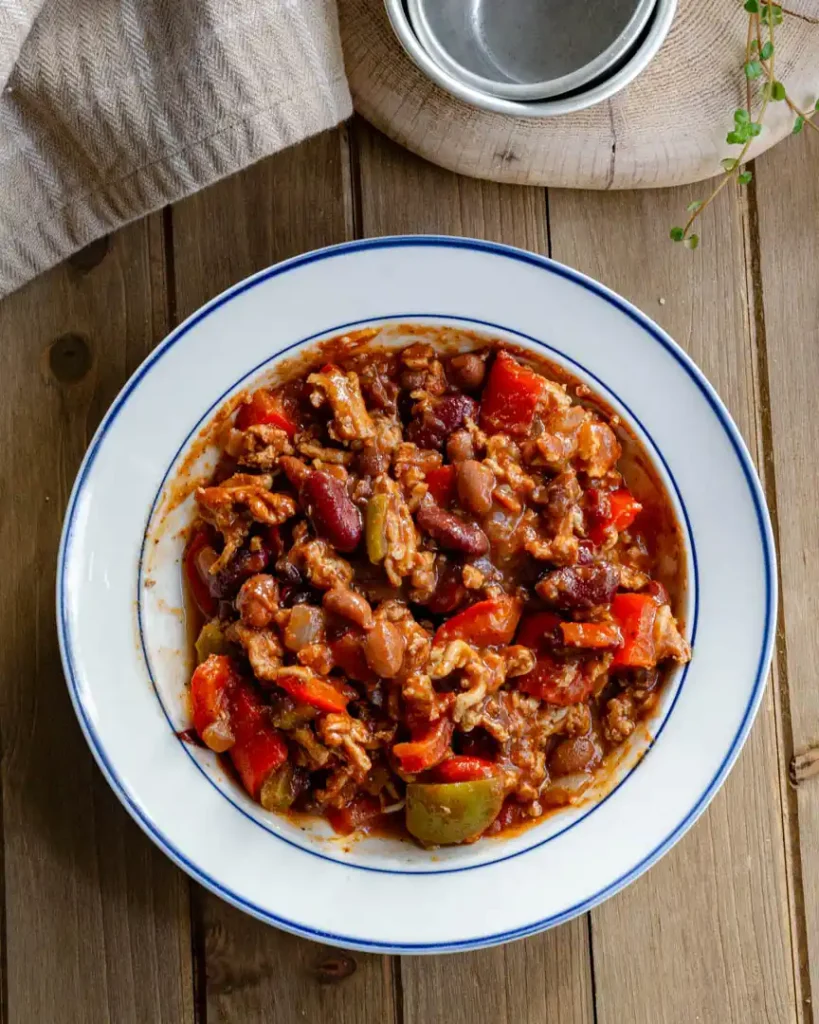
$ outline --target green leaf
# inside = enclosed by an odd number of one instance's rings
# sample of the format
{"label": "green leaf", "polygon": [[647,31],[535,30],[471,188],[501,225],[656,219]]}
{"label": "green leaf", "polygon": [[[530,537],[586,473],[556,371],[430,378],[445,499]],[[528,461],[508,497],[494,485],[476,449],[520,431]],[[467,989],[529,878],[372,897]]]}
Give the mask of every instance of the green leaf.
{"label": "green leaf", "polygon": [[762,131],[762,124],[757,122],[750,122],[747,128],[747,132],[750,137],[756,137],[760,135]]}
{"label": "green leaf", "polygon": [[683,228],[679,227],[672,227],[670,231],[670,237],[672,241],[678,242],[683,241],[684,237],[684,232]]}
{"label": "green leaf", "polygon": [[817,99],[814,109],[817,111],[819,111],[819,99]]}
{"label": "green leaf", "polygon": [[779,81],[774,81],[771,92],[771,98],[775,101],[781,101],[785,99],[786,95],[786,90],[784,85]]}
{"label": "green leaf", "polygon": [[685,246],[690,250],[693,250],[697,248],[699,244],[699,236],[696,234],[692,234],[685,238],[684,241]]}
{"label": "green leaf", "polygon": [[745,185],[749,184],[753,176],[751,171],[744,171],[738,175],[738,181],[740,185]]}
{"label": "green leaf", "polygon": [[793,135],[799,134],[803,130],[804,124],[804,119],[801,115],[796,117],[793,127],[792,132]]}
{"label": "green leaf", "polygon": [[759,48],[759,44],[756,39],[752,39],[750,46],[751,53],[756,53]]}
{"label": "green leaf", "polygon": [[743,144],[748,140],[745,132],[732,131],[727,134],[726,139],[727,144],[738,145]]}
{"label": "green leaf", "polygon": [[763,60],[768,60],[774,52],[774,45],[769,41],[767,41],[763,44],[760,55]]}
{"label": "green leaf", "polygon": [[703,205],[703,201],[699,200],[695,200],[689,204],[686,208],[687,212],[694,213],[698,211]]}
{"label": "green leaf", "polygon": [[762,75],[763,71],[761,63],[757,60],[753,60],[744,64],[744,71],[747,79],[752,80],[758,79]]}
{"label": "green leaf", "polygon": [[748,111],[743,108],[740,108],[734,111],[734,123],[738,125],[749,123],[750,119]]}
{"label": "green leaf", "polygon": [[734,158],[726,158],[721,161],[721,165],[726,172],[731,172],[736,168],[738,161]]}
{"label": "green leaf", "polygon": [[746,0],[744,5],[744,9],[749,13],[755,14],[759,12],[759,7],[758,0]]}
{"label": "green leaf", "polygon": [[767,25],[781,25],[783,18],[783,12],[781,6],[770,2],[765,2],[761,12],[761,18],[763,23]]}

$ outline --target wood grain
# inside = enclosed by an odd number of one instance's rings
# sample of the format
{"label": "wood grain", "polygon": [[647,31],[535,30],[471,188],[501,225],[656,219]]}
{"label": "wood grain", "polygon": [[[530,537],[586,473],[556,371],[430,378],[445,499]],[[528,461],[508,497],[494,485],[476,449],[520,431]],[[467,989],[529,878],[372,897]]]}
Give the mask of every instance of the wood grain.
{"label": "wood grain", "polygon": [[164,333],[166,314],[161,218],[154,217],[119,232],[5,300],[0,306],[0,377],[4,386],[0,423],[5,443],[0,450],[0,545],[4,553],[0,600],[3,611],[0,654],[5,972],[2,989],[2,1019],[15,1022],[117,1022],[191,1022],[193,1017],[187,880],[145,837],[120,806],[93,761],[72,711],[60,664],[54,621],[54,574],[61,521],[74,475],[96,424],[126,378]]}
{"label": "wood grain", "polygon": [[[172,210],[176,314],[180,320],[225,287],[258,270],[289,256],[346,239],[352,231],[352,199],[346,129],[340,129],[303,143],[176,205]],[[204,1007],[208,1024],[264,1021],[270,1024],[291,1024],[296,1021],[347,1024],[388,1024],[392,1019],[393,979],[387,958],[339,953],[280,932],[244,915],[204,891],[198,889],[196,917],[202,933],[198,936],[206,975]]]}
{"label": "wood grain", "polygon": [[[819,427],[814,413],[819,366],[819,240],[815,231],[819,209],[819,138],[808,130],[756,163],[756,189],[759,216],[760,274],[768,357],[769,419],[774,460],[776,516],[779,526],[780,573],[782,586],[781,615],[785,635],[780,637],[779,665],[787,680],[784,760],[792,754],[804,756],[819,744],[819,688],[816,681],[817,637],[819,554],[816,511],[819,500],[819,478],[816,467]],[[801,871],[795,897],[804,915],[806,946],[801,957],[806,979],[804,997],[819,1001],[819,775],[801,781],[793,794],[799,818],[793,833]]]}
{"label": "wood grain", "polygon": [[[681,0],[669,36],[652,63],[623,91],[604,103],[577,113],[543,118],[515,117],[493,113],[466,104],[438,87],[412,62],[393,33],[382,0],[338,0],[346,67],[356,110],[393,139],[427,159],[461,174],[510,183],[596,189],[642,188],[690,182],[718,173],[725,153],[726,113],[745,104],[742,59],[748,18],[739,0]],[[819,20],[815,0],[790,0],[783,25],[777,31],[777,72],[800,105],[813,102],[819,89]],[[753,144],[752,157],[789,134],[793,118],[783,103],[768,108],[765,131]]]}
{"label": "wood grain", "polygon": [[[556,1021],[566,1024],[589,1024],[594,1018],[586,918],[581,918],[552,931],[504,947],[450,957],[402,957],[401,970],[403,1024],[423,1024],[439,1020],[455,1024],[475,1024],[489,1020],[503,1024]],[[364,235],[423,232],[462,234],[497,240],[542,252],[547,250],[545,195],[542,190],[510,187],[460,178],[406,154],[363,122],[357,122],[355,135],[361,188],[361,223]]]}
{"label": "wood grain", "polygon": [[[780,794],[783,765],[779,757],[774,695],[769,685],[755,725],[739,761],[707,813],[670,854],[628,889],[593,912],[592,938],[597,996],[597,1020],[602,1024],[624,1021],[662,1024],[721,1021],[790,1021],[798,1018],[789,917],[788,878]],[[703,228],[703,243],[695,255],[668,241],[668,228],[700,190],[689,188],[626,194],[549,192],[550,228],[554,256],[612,286],[660,322],[693,356],[720,392],[757,460],[761,453],[757,338],[751,322],[745,271],[746,226],[735,195],[723,194]]]}

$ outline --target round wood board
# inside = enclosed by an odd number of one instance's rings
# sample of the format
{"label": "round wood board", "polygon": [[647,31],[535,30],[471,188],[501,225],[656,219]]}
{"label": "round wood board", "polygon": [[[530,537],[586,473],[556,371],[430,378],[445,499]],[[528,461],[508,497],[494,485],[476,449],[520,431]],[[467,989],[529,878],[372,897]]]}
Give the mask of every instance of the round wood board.
{"label": "round wood board", "polygon": [[[719,172],[721,159],[738,151],[724,142],[735,108],[746,103],[742,68],[748,19],[740,0],[681,0],[669,35],[654,61],[631,85],[610,100],[580,113],[538,120],[510,117],[473,108],[434,85],[411,61],[392,32],[382,0],[339,0],[340,23],[347,70],[356,109],[379,130],[428,160],[459,173],[502,182],[533,185],[601,189],[669,186],[700,180]],[[776,72],[799,107],[811,109],[819,94],[819,0],[791,0],[785,4],[785,21],[776,31]],[[749,160],[791,132],[794,118],[784,102],[769,105],[764,131],[750,150]]]}

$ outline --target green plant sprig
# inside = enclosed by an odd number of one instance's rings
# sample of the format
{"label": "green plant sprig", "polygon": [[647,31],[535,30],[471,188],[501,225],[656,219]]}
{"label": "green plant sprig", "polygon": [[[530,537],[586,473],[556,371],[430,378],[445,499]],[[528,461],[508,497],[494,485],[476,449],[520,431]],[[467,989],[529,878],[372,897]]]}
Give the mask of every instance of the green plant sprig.
{"label": "green plant sprig", "polygon": [[[683,226],[670,228],[671,241],[683,243],[687,249],[697,249],[700,236],[692,231],[693,225],[727,185],[735,179],[739,185],[747,185],[752,179],[752,171],[742,168],[754,139],[762,133],[765,114],[771,103],[785,102],[794,115],[793,134],[799,134],[806,125],[819,133],[819,125],[812,120],[819,110],[819,99],[810,112],[803,111],[790,97],[784,84],[775,77],[775,30],[783,21],[783,8],[772,0],[745,0],[743,7],[748,14],[748,27],[743,66],[746,89],[746,106],[734,111],[734,125],[725,138],[728,144],[742,146],[737,156],[724,158],[721,163],[724,172],[720,181],[704,200],[696,200],[687,207],[688,219]],[[753,84],[764,77],[759,110],[752,116]]]}

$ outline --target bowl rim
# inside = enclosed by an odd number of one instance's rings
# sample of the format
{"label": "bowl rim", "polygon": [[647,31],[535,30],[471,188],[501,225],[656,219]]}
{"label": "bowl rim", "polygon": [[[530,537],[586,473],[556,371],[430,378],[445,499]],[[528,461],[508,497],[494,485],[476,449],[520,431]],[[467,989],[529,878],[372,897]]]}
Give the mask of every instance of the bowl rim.
{"label": "bowl rim", "polygon": [[677,7],[678,0],[658,0],[653,10],[654,17],[642,42],[618,71],[590,88],[569,96],[559,96],[549,99],[522,101],[495,96],[472,87],[438,64],[421,44],[411,26],[402,0],[384,0],[387,15],[400,44],[413,63],[431,80],[449,94],[474,107],[513,117],[538,119],[578,112],[607,100],[630,84],[645,68],[655,56],[668,35]]}
{"label": "bowl rim", "polygon": [[[179,867],[222,899],[257,918],[295,934],[356,949],[390,952],[431,953],[481,948],[537,933],[587,911],[625,887],[664,855],[698,819],[715,795],[743,747],[760,705],[773,652],[777,605],[776,555],[771,522],[760,483],[747,448],[733,420],[713,388],[693,361],[658,325],[621,296],[586,275],[543,256],[503,244],[467,238],[404,235],[347,242],[306,253],[263,270],[235,284],[197,310],[165,338],[140,365],[116,397],[96,431],[80,467],[68,503],[59,549],[56,582],[56,605],[59,646],[71,700],[86,739],[103,774],[133,819]],[[242,293],[273,277],[318,260],[330,259],[361,250],[437,246],[475,250],[521,262],[566,279],[591,292],[628,317],[660,344],[686,372],[713,410],[737,458],[750,493],[758,526],[765,577],[765,616],[761,648],[755,678],[735,734],[714,776],[686,815],[659,844],[628,871],[588,898],[547,918],[505,932],[443,943],[389,943],[332,933],[287,920],[233,892],[194,863],[155,827],[149,813],[133,798],[109,762],[81,693],[72,654],[65,604],[67,559],[78,502],[104,436],[133,391],[160,358],[201,320]]]}
{"label": "bowl rim", "polygon": [[433,30],[427,15],[427,9],[421,0],[406,0],[406,11],[409,22],[419,42],[440,65],[472,87],[489,95],[520,101],[533,101],[559,97],[564,94],[581,90],[609,71],[622,57],[629,61],[640,48],[640,38],[660,0],[635,0],[631,16],[618,35],[591,60],[569,72],[555,78],[519,83],[490,78],[471,70],[455,58],[444,46]]}

